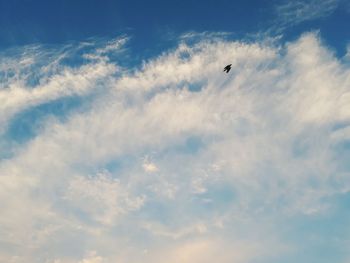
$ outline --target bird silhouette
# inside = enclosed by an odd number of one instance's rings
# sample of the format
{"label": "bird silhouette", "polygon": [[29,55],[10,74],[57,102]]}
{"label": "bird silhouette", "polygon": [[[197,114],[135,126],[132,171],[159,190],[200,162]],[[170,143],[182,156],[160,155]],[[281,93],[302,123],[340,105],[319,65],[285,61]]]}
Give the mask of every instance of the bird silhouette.
{"label": "bird silhouette", "polygon": [[227,73],[231,70],[231,68],[232,64],[230,64],[226,66],[223,71]]}

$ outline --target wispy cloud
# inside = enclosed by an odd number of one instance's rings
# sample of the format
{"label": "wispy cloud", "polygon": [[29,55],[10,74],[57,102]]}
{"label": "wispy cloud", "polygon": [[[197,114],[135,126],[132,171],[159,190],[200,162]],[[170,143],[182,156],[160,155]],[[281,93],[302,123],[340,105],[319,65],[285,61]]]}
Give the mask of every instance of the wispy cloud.
{"label": "wispy cloud", "polygon": [[60,50],[50,49],[44,47],[36,46],[24,48],[23,52],[9,50],[8,52],[1,55],[2,61],[0,67],[0,112],[1,110],[0,123],[1,127],[6,126],[8,119],[12,117],[19,112],[29,108],[63,98],[86,95],[100,87],[99,82],[102,79],[106,80],[106,77],[119,71],[117,65],[105,61],[105,55],[109,52],[122,49],[123,45],[127,39],[121,38],[114,41],[83,55],[87,58],[98,58],[98,60],[87,64],[84,61],[78,62],[79,67],[74,67],[66,65],[66,60],[70,60],[74,61],[76,54],[85,47],[90,45],[82,43],[77,46],[68,45]]}
{"label": "wispy cloud", "polygon": [[289,27],[297,25],[303,22],[308,21],[319,19],[326,17],[332,14],[340,4],[341,0],[313,0],[309,1],[301,0],[295,1],[284,1],[280,4],[277,5],[275,11],[277,16],[274,28],[279,30],[283,30]]}
{"label": "wispy cloud", "polygon": [[[88,58],[80,65],[51,74],[44,84],[38,84],[34,89],[19,78],[21,86],[1,91],[3,97],[13,109],[2,122],[11,122],[14,114],[71,94],[84,98],[88,91],[101,87],[104,92],[94,96],[88,108],[83,107],[69,113],[64,120],[51,118],[44,122],[37,135],[21,145],[14,155],[0,161],[0,194],[1,206],[0,229],[0,259],[5,262],[153,262],[205,262],[213,261],[242,263],[260,260],[271,261],[284,255],[291,257],[300,246],[308,246],[301,232],[300,238],[290,239],[289,234],[298,235],[298,226],[293,220],[320,218],[326,212],[331,214],[340,209],[336,199],[348,194],[350,188],[348,160],[350,79],[349,67],[335,57],[322,43],[316,33],[303,35],[298,41],[279,46],[257,43],[246,43],[207,38],[194,44],[181,42],[178,47],[144,63],[139,69],[121,71],[108,59],[109,51],[87,52],[83,54],[95,54],[94,59]],[[228,62],[227,53],[233,66],[230,74],[222,74],[222,67]],[[329,231],[312,233],[318,237],[328,237]],[[337,240],[337,247],[342,247],[342,241]]]}

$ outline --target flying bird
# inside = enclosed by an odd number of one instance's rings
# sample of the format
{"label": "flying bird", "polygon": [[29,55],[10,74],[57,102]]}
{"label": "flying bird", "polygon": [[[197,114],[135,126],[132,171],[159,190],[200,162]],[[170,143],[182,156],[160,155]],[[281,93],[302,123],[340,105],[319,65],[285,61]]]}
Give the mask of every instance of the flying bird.
{"label": "flying bird", "polygon": [[232,64],[230,64],[226,66],[223,71],[225,72],[225,70],[227,74],[231,69]]}

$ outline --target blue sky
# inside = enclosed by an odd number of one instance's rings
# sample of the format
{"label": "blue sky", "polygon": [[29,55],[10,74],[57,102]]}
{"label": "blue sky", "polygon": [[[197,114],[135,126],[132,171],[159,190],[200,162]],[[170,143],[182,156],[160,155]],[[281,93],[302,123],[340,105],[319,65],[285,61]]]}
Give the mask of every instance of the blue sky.
{"label": "blue sky", "polygon": [[[350,196],[350,34],[347,26],[350,21],[350,2],[345,0],[249,1],[91,1],[47,1],[16,0],[0,2],[0,262],[87,263],[143,262],[204,263],[216,261],[224,263],[325,262],[350,263],[349,201]],[[223,73],[223,67],[229,63],[233,66],[229,74]]]}
{"label": "blue sky", "polygon": [[[329,11],[306,19],[303,23],[281,20],[281,12],[277,7],[285,5],[289,1],[268,1],[264,0],[234,1],[221,0],[217,1],[156,1],[141,1],[137,0],[125,1],[106,0],[102,3],[96,0],[82,1],[71,1],[16,0],[12,1],[0,1],[1,17],[0,46],[5,47],[36,43],[62,44],[72,40],[81,41],[93,37],[115,37],[123,33],[130,34],[133,38],[130,44],[140,57],[146,54],[154,55],[159,49],[164,49],[174,41],[179,35],[189,31],[202,32],[207,31],[232,33],[234,37],[239,38],[269,30],[273,27],[287,23],[284,37],[288,39],[297,37],[306,30],[321,30],[323,38],[327,40],[336,50],[343,54],[350,34],[343,25],[348,23],[349,3],[345,0],[341,0]],[[332,3],[324,6],[328,8],[335,1],[322,1]],[[312,11],[308,11],[302,16],[308,16]],[[323,8],[321,3],[317,8]],[[277,30],[273,34],[281,33]]]}

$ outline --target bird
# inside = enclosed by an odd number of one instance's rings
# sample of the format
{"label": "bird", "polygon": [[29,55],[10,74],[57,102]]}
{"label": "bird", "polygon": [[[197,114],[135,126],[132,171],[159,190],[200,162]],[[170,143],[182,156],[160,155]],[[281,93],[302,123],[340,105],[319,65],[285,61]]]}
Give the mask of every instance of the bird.
{"label": "bird", "polygon": [[225,72],[225,70],[227,74],[231,69],[232,64],[230,64],[226,66],[223,71]]}

